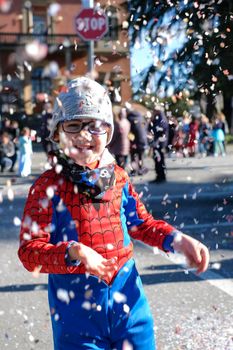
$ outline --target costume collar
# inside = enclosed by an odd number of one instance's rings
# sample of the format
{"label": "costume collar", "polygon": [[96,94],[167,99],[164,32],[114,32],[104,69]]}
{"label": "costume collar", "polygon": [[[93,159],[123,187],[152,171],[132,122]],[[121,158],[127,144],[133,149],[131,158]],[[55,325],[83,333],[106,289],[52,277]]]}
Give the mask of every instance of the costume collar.
{"label": "costume collar", "polygon": [[104,199],[106,191],[114,186],[115,180],[115,175],[114,171],[115,167],[115,161],[113,157],[106,148],[100,159],[98,168],[94,169],[89,169],[88,167],[84,167],[77,164],[70,158],[60,151],[56,152],[57,163],[61,165],[62,169],[61,173],[66,178],[74,183],[77,187],[79,193],[83,193],[89,197],[97,199]]}

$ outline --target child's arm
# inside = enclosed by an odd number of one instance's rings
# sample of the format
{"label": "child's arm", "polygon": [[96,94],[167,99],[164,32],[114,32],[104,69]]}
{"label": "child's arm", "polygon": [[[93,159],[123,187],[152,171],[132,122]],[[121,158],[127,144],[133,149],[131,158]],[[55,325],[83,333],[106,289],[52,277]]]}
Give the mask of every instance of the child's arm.
{"label": "child's arm", "polygon": [[181,253],[185,256],[190,267],[197,267],[197,273],[203,272],[207,269],[209,261],[209,253],[207,247],[200,242],[180,232],[177,235],[177,229],[166,222],[162,220],[155,220],[152,215],[148,213],[142,202],[141,202],[137,193],[129,181],[127,199],[128,201],[125,207],[125,212],[129,233],[134,239],[140,240],[151,246],[155,246],[166,252],[174,252],[174,250]]}
{"label": "child's arm", "polygon": [[142,241],[147,244],[151,246],[157,247],[162,250],[167,252],[170,251],[171,243],[172,243],[170,234],[171,235],[176,229],[163,220],[157,220],[150,214],[148,212],[143,203],[140,201],[138,193],[135,191],[131,183],[129,181],[124,188],[124,197],[126,198],[124,206],[125,213],[128,230],[129,233],[132,238]]}
{"label": "child's arm", "polygon": [[18,252],[19,258],[27,270],[31,271],[38,270],[45,273],[68,273],[65,258],[66,250],[68,246],[68,242],[62,242],[56,245],[51,244],[50,241],[51,233],[52,229],[56,229],[55,224],[53,228],[52,226],[53,208],[51,200],[47,196],[46,191],[49,187],[49,178],[46,179],[46,176],[42,176],[30,189],[24,210],[20,234],[20,246]]}

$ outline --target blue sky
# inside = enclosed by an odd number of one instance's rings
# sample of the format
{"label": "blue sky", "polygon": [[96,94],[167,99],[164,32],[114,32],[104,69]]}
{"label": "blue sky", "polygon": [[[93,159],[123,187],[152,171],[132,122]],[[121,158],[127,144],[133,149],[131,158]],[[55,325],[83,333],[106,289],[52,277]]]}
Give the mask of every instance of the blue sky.
{"label": "blue sky", "polygon": [[153,59],[150,46],[148,44],[146,41],[143,41],[140,46],[140,48],[135,48],[131,49],[131,74],[133,77],[139,73],[145,68],[152,64],[153,63]]}
{"label": "blue sky", "polygon": [[[164,36],[167,40],[167,44],[164,45],[163,58],[161,57],[159,58],[158,55],[157,45],[151,47],[146,39],[146,31],[142,34],[141,39],[137,41],[133,48],[131,48],[131,75],[133,80],[136,84],[139,83],[139,80],[134,78],[139,75],[141,71],[153,64],[157,64],[158,60],[162,58],[162,61],[165,56],[169,56],[173,54],[173,52],[181,48],[187,39],[185,35],[185,31],[176,31],[174,26],[174,29],[171,34],[164,32]],[[151,88],[156,88],[156,76],[158,79],[159,73],[155,76],[154,82],[152,82]],[[168,95],[173,94],[173,86],[171,85],[168,90]],[[160,70],[166,70],[166,66],[161,68],[157,68]]]}

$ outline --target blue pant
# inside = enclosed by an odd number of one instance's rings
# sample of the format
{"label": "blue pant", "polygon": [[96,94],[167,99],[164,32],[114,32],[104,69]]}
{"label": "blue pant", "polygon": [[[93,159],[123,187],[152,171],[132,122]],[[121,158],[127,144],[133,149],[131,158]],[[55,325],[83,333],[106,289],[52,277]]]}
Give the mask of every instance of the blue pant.
{"label": "blue pant", "polygon": [[131,344],[134,350],[155,350],[154,334],[153,329],[153,319],[143,289],[141,280],[135,267],[134,261],[131,259],[121,269],[111,285],[99,281],[96,277],[92,276],[65,274],[66,275],[55,274],[49,276],[49,301],[51,310],[54,342],[54,350],[78,350],[85,349],[122,350],[123,343],[127,342]]}

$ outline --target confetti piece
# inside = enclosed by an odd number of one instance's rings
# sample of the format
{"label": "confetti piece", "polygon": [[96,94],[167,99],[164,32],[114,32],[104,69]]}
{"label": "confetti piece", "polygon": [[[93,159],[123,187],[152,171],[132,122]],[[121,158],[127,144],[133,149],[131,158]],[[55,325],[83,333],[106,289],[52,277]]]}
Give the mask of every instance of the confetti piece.
{"label": "confetti piece", "polygon": [[70,298],[67,290],[60,288],[58,289],[57,290],[57,298],[63,302],[66,302],[64,303],[69,304],[70,300]]}
{"label": "confetti piece", "polygon": [[20,218],[16,217],[14,217],[13,222],[15,226],[20,226],[21,225],[21,221]]}
{"label": "confetti piece", "polygon": [[50,186],[46,189],[46,193],[49,199],[53,198],[54,196],[54,190],[52,186]]}
{"label": "confetti piece", "polygon": [[221,263],[216,263],[218,262],[214,263],[211,265],[212,270],[213,269],[220,270],[221,268]]}
{"label": "confetti piece", "polygon": [[124,312],[128,314],[130,311],[130,307],[126,304],[124,304],[123,307]]}
{"label": "confetti piece", "polygon": [[114,301],[117,303],[125,303],[127,300],[126,296],[123,294],[119,292],[114,292],[113,297]]}
{"label": "confetti piece", "polygon": [[90,302],[86,301],[82,303],[82,308],[84,308],[86,310],[91,310],[92,306]]}
{"label": "confetti piece", "polygon": [[56,3],[51,3],[53,4],[50,4],[47,11],[48,15],[52,17],[57,16],[57,15],[61,8],[60,4]]}
{"label": "confetti piece", "polygon": [[10,188],[12,187],[8,188],[7,192],[7,196],[10,201],[13,201],[14,199],[14,192],[12,188]]}

